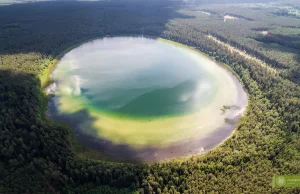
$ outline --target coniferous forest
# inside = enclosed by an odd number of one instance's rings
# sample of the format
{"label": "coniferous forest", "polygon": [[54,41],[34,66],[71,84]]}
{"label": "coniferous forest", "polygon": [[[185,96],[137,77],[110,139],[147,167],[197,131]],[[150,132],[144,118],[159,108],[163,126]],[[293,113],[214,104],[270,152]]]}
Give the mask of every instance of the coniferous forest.
{"label": "coniferous forest", "polygon": [[[299,188],[272,188],[272,175],[300,175],[300,3],[296,1],[223,1],[177,1],[155,0],[147,1],[127,0],[91,1],[64,1],[21,3],[0,6],[0,193],[150,193],[223,193],[300,193]],[[234,134],[221,145],[202,155],[170,160],[165,162],[149,163],[137,162],[133,163],[121,162],[112,162],[106,159],[96,159],[81,152],[72,131],[67,126],[53,122],[46,116],[48,99],[42,89],[49,83],[48,77],[55,63],[65,51],[86,41],[107,36],[122,36],[126,35],[161,37],[187,45],[204,53],[217,61],[230,67],[237,75],[242,82],[248,95],[249,101],[246,113],[239,123]],[[225,21],[224,16],[230,16],[236,18]]]}

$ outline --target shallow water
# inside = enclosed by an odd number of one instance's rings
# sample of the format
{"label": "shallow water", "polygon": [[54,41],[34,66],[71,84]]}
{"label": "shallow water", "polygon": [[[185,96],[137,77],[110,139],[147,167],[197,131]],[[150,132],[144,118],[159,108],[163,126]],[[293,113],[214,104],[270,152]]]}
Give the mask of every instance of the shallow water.
{"label": "shallow water", "polygon": [[[140,37],[114,37],[95,40],[82,45],[66,54],[60,61],[51,75],[55,83],[51,87],[55,96],[51,100],[49,112],[55,120],[63,120],[69,122],[73,127],[80,141],[92,148],[123,157],[136,158],[143,160],[164,159],[162,158],[184,155],[193,150],[203,150],[209,146],[218,144],[229,135],[235,126],[234,122],[226,123],[224,119],[235,120],[241,115],[247,103],[247,97],[239,83],[232,73],[216,64],[205,56],[184,46],[160,39],[152,39]],[[223,106],[235,106],[223,114],[221,110]],[[175,149],[179,154],[167,154],[169,149]],[[223,135],[218,137],[218,132]]]}

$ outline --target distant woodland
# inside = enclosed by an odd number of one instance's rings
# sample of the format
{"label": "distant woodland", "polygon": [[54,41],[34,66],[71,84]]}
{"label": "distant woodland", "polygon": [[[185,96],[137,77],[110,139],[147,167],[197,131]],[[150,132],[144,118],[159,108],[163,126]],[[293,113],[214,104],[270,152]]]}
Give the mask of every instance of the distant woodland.
{"label": "distant woodland", "polygon": [[[152,194],[167,193],[171,194],[188,193],[300,193],[300,188],[272,188],[272,176],[283,174],[300,174],[300,4],[294,1],[286,1],[282,3],[245,4],[209,4],[201,2],[163,1],[136,1],[114,0],[95,2],[43,2],[0,6],[0,193],[102,193],[139,193]],[[67,128],[48,119],[46,113],[48,99],[43,92],[41,80],[48,76],[49,67],[66,49],[92,39],[118,35],[155,36],[179,42],[194,47],[219,62],[227,65],[239,76],[249,96],[249,104],[245,116],[240,120],[235,134],[219,147],[203,155],[157,163],[132,163],[110,162],[106,160],[97,160],[81,156],[76,152],[72,131]],[[241,51],[241,53],[233,52],[231,47]],[[236,18],[224,20],[226,15]],[[245,57],[244,53],[253,57]]]}

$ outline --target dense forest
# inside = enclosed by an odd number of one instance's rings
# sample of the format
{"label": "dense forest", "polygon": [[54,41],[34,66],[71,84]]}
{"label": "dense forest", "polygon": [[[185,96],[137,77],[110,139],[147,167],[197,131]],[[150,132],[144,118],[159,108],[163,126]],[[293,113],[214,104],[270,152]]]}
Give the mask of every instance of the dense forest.
{"label": "dense forest", "polygon": [[[210,4],[198,2],[185,3],[181,1],[121,1],[82,2],[45,2],[0,6],[0,165],[0,193],[159,193],[300,193],[299,188],[272,188],[272,176],[283,174],[300,174],[300,19],[296,13],[300,13],[300,4],[296,2],[253,4]],[[220,63],[226,64],[239,76],[249,96],[249,102],[245,116],[241,119],[234,135],[217,148],[202,155],[156,163],[132,163],[112,162],[85,157],[77,153],[72,136],[72,131],[67,128],[48,119],[46,114],[48,98],[43,91],[45,83],[41,82],[49,73],[49,69],[66,49],[89,40],[114,35],[129,35],[162,37],[188,45],[208,55]],[[234,52],[229,48],[241,49],[242,53]],[[227,14],[236,19],[225,20]]]}

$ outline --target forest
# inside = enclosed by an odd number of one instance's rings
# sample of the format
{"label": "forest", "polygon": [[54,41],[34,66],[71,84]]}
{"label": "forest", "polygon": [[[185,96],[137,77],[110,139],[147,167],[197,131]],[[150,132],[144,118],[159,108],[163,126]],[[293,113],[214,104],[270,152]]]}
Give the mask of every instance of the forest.
{"label": "forest", "polygon": [[[300,3],[295,1],[248,3],[232,3],[212,4],[194,1],[190,2],[178,1],[155,1],[112,0],[108,1],[84,2],[60,1],[17,4],[0,6],[0,185],[0,193],[142,193],[172,193],[300,193],[300,188],[272,188],[272,175],[296,175],[300,173],[300,20]],[[62,53],[74,46],[93,39],[117,35],[153,36],[172,40],[192,47],[206,54],[218,62],[229,66],[237,75],[242,82],[248,94],[249,102],[245,116],[241,119],[234,135],[217,148],[202,155],[154,163],[133,163],[115,162],[87,157],[79,153],[71,130],[65,126],[51,121],[46,114],[48,99],[43,90],[47,82],[41,82],[49,73],[49,69]],[[226,15],[234,17],[235,19],[224,20]],[[242,51],[235,53],[232,48]]]}

